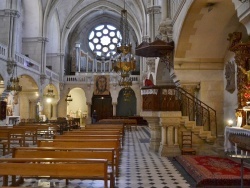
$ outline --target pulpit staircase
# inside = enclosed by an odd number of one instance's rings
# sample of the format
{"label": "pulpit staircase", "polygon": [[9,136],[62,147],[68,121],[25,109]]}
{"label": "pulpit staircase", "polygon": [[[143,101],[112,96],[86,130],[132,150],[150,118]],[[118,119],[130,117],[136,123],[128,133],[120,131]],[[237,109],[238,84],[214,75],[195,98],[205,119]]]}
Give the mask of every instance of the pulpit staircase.
{"label": "pulpit staircase", "polygon": [[197,135],[200,139],[204,140],[207,144],[211,144],[211,145],[215,143],[217,135],[216,111],[195,97],[183,89],[179,87],[176,87],[176,92],[178,95],[181,103],[181,107],[182,117],[181,126],[185,127],[188,130],[192,131],[194,135]]}
{"label": "pulpit staircase", "polygon": [[182,88],[174,86],[153,86],[149,87],[142,87],[142,93],[146,93],[143,96],[143,110],[148,111],[181,111],[182,115],[181,126],[185,127],[185,129],[192,131],[194,135],[196,135],[206,143],[212,145],[216,140],[217,134],[217,130],[216,111]]}
{"label": "pulpit staircase", "polygon": [[213,144],[217,136],[217,128],[216,115],[216,111],[195,97],[183,89],[179,87],[176,87],[177,95],[178,93],[181,104],[181,110],[183,118],[183,120],[181,123],[185,128],[191,131],[196,135],[206,142],[209,143]]}

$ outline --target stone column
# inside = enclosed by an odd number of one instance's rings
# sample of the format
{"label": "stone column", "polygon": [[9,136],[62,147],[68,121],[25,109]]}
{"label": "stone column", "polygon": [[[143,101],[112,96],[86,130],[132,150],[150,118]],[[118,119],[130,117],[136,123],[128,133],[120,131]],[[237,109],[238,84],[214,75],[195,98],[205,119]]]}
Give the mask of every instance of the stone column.
{"label": "stone column", "polygon": [[162,129],[161,140],[161,145],[166,145],[167,142],[166,139],[167,130],[165,126],[162,126],[161,131]]}
{"label": "stone column", "polygon": [[[163,112],[160,112],[159,116],[161,125],[162,126],[162,130],[166,130],[166,132],[162,133],[162,141],[160,146],[159,149],[159,154],[162,156],[173,156],[180,155],[181,152],[179,147],[178,140],[178,127],[180,126],[181,116],[181,112],[179,111],[167,111]],[[163,133],[164,134],[166,135],[163,136]]]}
{"label": "stone column", "polygon": [[76,68],[75,72],[80,72],[80,43],[75,43],[76,57],[75,56],[76,61],[75,64],[76,62],[76,66],[75,66]]}
{"label": "stone column", "polygon": [[175,136],[174,145],[177,145],[175,146],[179,145],[178,142],[178,133],[179,125],[174,127],[174,132]]}
{"label": "stone column", "polygon": [[157,5],[154,5],[153,3],[153,5],[147,8],[147,14],[149,14],[149,22],[150,34],[150,38],[151,38],[153,42],[154,40],[156,35],[156,31],[159,25],[160,21],[159,16],[160,18],[160,15],[161,7]]}
{"label": "stone column", "polygon": [[51,105],[53,106],[52,116],[51,119],[56,120],[57,118],[57,114],[56,116],[57,112],[57,104],[55,103]]}
{"label": "stone column", "polygon": [[148,125],[150,129],[151,136],[149,149],[158,153],[161,140],[161,126],[159,125],[159,121],[158,112],[148,111],[142,111],[140,114],[143,118],[147,120],[148,124]]}
{"label": "stone column", "polygon": [[48,42],[48,38],[44,37],[42,37],[37,40],[40,42],[41,42],[41,75],[45,75],[46,77],[46,54],[47,56],[46,51],[46,42]]}
{"label": "stone column", "polygon": [[91,107],[92,103],[88,102],[86,102],[87,107],[88,105],[88,110],[86,120],[86,124],[91,124]]}
{"label": "stone column", "polygon": [[61,53],[59,54],[60,58],[60,68],[59,75],[60,73],[59,77],[61,83],[62,81],[63,83],[65,72],[64,58],[64,56],[65,58],[64,53]]}
{"label": "stone column", "polygon": [[116,113],[117,103],[115,102],[112,103],[113,107],[113,116],[116,116]]}

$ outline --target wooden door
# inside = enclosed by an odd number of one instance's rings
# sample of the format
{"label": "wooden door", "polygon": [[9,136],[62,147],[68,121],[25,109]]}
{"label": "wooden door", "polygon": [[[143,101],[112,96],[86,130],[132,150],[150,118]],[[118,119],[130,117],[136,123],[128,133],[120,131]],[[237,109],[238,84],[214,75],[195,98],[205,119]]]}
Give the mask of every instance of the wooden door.
{"label": "wooden door", "polygon": [[0,101],[0,120],[2,120],[6,119],[6,109],[7,103],[4,101]]}
{"label": "wooden door", "polygon": [[97,121],[101,119],[106,119],[113,116],[113,115],[112,98],[109,96],[103,96],[101,97],[97,96],[93,96],[92,101],[91,116],[94,110],[96,110],[97,114]]}

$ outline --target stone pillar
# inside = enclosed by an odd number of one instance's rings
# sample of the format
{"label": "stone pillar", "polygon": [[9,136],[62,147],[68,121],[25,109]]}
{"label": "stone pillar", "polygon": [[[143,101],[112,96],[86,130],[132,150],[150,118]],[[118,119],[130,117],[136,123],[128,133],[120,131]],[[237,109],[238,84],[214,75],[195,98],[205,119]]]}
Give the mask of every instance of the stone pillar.
{"label": "stone pillar", "polygon": [[75,72],[80,72],[80,43],[75,43],[76,57],[75,56],[76,61],[75,64],[76,62],[76,66],[75,66],[76,68]]}
{"label": "stone pillar", "polygon": [[158,112],[146,111],[142,111],[140,114],[143,118],[147,120],[148,124],[148,125],[150,129],[151,136],[149,149],[153,151],[158,152],[161,140],[161,126],[159,125],[159,121]]}
{"label": "stone pillar", "polygon": [[156,35],[156,31],[159,26],[160,20],[161,19],[160,16],[161,7],[153,4],[153,5],[147,8],[147,13],[149,16],[149,22],[150,34],[150,38],[151,38],[153,42],[154,40]]}
{"label": "stone pillar", "polygon": [[166,145],[167,142],[166,139],[167,130],[165,126],[162,126],[161,131],[162,129],[161,140],[161,145]]}
{"label": "stone pillar", "polygon": [[[64,58],[64,56],[65,58],[64,53],[60,53],[60,68],[59,75],[60,73],[59,77],[61,83],[62,81],[63,83],[65,72]],[[61,87],[60,88],[62,91]]]}
{"label": "stone pillar", "polygon": [[[165,135],[164,137],[162,132],[162,140],[161,144],[159,148],[159,154],[162,156],[168,156],[172,157],[173,156],[180,155],[181,152],[179,147],[178,140],[178,127],[180,126],[181,116],[181,112],[179,111],[163,111],[165,112],[160,112],[159,115],[160,123],[162,127],[162,130],[166,130]],[[163,138],[166,137],[166,139]]]}
{"label": "stone pillar", "polygon": [[175,146],[179,146],[178,141],[178,133],[179,125],[178,125],[174,127],[174,131],[175,137],[174,136],[175,140],[174,138],[174,144]]}
{"label": "stone pillar", "polygon": [[167,10],[169,10],[165,7],[167,7],[167,2],[170,0],[162,0],[161,3],[161,21],[164,21],[167,17]]}
{"label": "stone pillar", "polygon": [[86,124],[91,124],[91,107],[92,103],[88,102],[86,104],[88,107],[87,115],[86,120]]}
{"label": "stone pillar", "polygon": [[41,75],[45,75],[46,77],[46,54],[47,56],[46,51],[46,42],[48,42],[48,39],[44,37],[42,37],[37,41],[41,42]]}
{"label": "stone pillar", "polygon": [[116,113],[117,103],[115,102],[112,103],[113,107],[113,116],[116,116]]}
{"label": "stone pillar", "polygon": [[57,118],[57,114],[56,116],[57,112],[57,104],[55,103],[51,105],[53,106],[52,116],[51,119],[56,120]]}

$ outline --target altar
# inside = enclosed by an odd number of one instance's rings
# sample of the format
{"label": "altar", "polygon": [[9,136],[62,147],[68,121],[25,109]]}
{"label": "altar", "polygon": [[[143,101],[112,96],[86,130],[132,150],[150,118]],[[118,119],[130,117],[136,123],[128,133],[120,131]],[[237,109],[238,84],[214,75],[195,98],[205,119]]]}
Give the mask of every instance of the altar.
{"label": "altar", "polygon": [[20,116],[6,116],[6,125],[12,124],[15,125],[15,124],[20,122]]}
{"label": "altar", "polygon": [[[239,150],[239,148],[246,151],[249,149],[250,149],[250,141],[249,143],[250,137],[250,129],[246,129],[241,127],[227,127],[229,126],[225,127],[225,131],[224,134],[225,138],[224,143],[224,148],[225,152],[236,152],[238,147]],[[234,138],[232,138],[233,135]],[[234,142],[231,141],[233,140]],[[231,136],[231,139],[230,137]]]}

